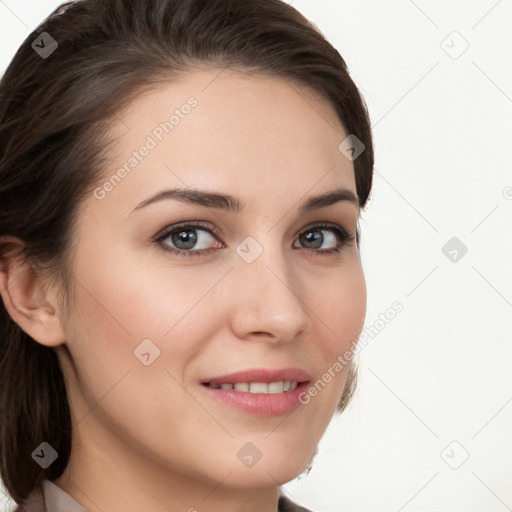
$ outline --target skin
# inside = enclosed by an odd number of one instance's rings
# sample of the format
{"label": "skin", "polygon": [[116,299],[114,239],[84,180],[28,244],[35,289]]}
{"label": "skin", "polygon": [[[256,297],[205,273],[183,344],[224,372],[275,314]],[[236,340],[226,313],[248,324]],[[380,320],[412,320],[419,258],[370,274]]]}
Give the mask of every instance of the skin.
{"label": "skin", "polygon": [[[356,193],[353,164],[339,152],[338,145],[347,135],[331,106],[304,87],[267,76],[197,68],[179,79],[138,96],[115,120],[111,129],[116,138],[106,180],[140,147],[154,128],[193,95],[199,104],[101,201],[92,195],[81,204],[71,270],[76,281],[72,310],[66,312],[59,306],[55,287],[14,257],[17,239],[4,237],[11,247],[2,266],[2,296],[11,316],[35,341],[56,349],[67,381],[74,428],[72,454],[66,472],[54,482],[90,511],[123,511],[276,512],[279,486],[296,477],[305,468],[332,417],[346,381],[348,366],[338,373],[309,403],[284,416],[259,417],[210,399],[199,383],[201,379],[256,367],[279,368],[291,366],[307,369],[315,382],[357,338],[363,326],[366,309],[366,288],[358,250],[354,241],[331,255],[314,254],[338,245],[335,234],[327,228],[322,247],[310,249],[298,236],[319,221],[334,223],[355,234],[359,212],[358,205],[345,201],[299,216],[298,205],[309,197],[342,187]],[[169,199],[130,212],[143,200],[174,185],[230,194],[245,202],[245,211],[238,214]],[[217,237],[198,227],[199,247],[212,250],[195,257],[177,256],[161,249],[178,243],[169,236],[160,245],[153,240],[165,228],[184,221],[203,221],[220,231]],[[250,265],[236,253],[236,246],[251,235],[264,250]],[[144,338],[158,345],[161,355],[146,367],[133,354]],[[248,469],[235,454],[249,441],[258,447],[263,457]]]}

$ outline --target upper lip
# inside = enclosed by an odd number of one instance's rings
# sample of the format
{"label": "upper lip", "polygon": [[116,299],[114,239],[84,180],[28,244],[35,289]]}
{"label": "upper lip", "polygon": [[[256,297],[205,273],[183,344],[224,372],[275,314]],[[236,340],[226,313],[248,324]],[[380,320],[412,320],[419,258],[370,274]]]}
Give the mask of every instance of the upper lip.
{"label": "upper lip", "polygon": [[231,384],[247,382],[258,382],[265,383],[285,381],[307,382],[311,379],[311,375],[306,370],[299,368],[290,367],[273,370],[264,368],[259,368],[237,372],[202,380],[201,383],[221,384],[226,383]]}

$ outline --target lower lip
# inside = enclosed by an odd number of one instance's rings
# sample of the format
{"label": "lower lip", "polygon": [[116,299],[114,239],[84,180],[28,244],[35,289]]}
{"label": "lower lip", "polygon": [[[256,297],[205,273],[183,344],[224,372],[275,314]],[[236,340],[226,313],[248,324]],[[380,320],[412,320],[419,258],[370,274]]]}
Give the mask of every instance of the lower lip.
{"label": "lower lip", "polygon": [[219,400],[229,405],[249,413],[260,416],[278,416],[286,414],[292,411],[302,405],[298,398],[300,393],[306,390],[308,386],[308,382],[298,383],[296,388],[292,390],[280,393],[254,393],[242,391],[218,389],[201,384],[207,393]]}

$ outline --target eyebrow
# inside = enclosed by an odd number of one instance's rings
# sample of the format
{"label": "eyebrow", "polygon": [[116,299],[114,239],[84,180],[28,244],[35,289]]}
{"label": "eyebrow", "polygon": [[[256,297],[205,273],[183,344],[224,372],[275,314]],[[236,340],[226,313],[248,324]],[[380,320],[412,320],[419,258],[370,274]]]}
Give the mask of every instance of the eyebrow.
{"label": "eyebrow", "polygon": [[[174,188],[172,189],[166,189],[159,192],[137,205],[131,213],[154,203],[165,200],[175,200],[204,207],[224,210],[233,213],[241,213],[245,207],[245,203],[238,198],[228,194],[224,194],[193,189]],[[306,201],[302,202],[299,207],[299,214],[303,215],[308,212],[330,206],[339,202],[347,202],[359,207],[359,202],[357,197],[351,190],[343,188],[339,188],[319,195],[309,197]]]}

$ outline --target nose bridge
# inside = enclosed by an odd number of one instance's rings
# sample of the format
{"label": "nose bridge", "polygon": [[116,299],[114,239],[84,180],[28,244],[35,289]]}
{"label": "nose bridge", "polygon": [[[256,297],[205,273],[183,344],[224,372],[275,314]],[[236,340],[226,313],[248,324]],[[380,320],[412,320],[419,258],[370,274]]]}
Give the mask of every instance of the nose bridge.
{"label": "nose bridge", "polygon": [[300,295],[300,282],[291,265],[292,260],[286,257],[281,243],[276,239],[275,232],[246,237],[236,248],[238,257],[235,261],[234,277],[239,283],[233,320],[233,327],[241,338],[251,333],[266,333],[278,340],[285,340],[294,338],[300,331],[306,329],[309,319],[306,308]]}

